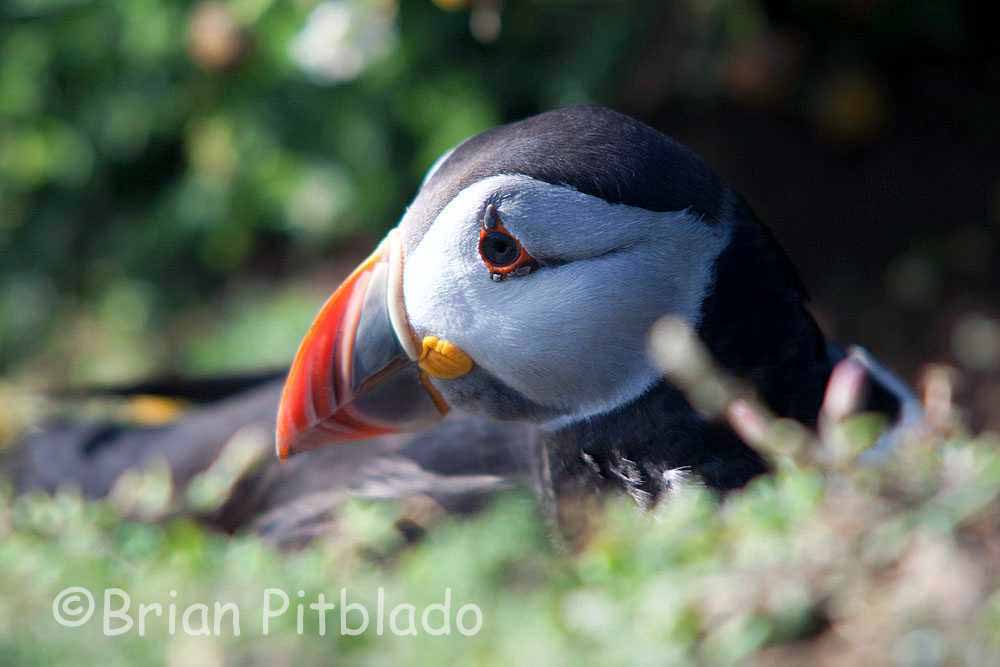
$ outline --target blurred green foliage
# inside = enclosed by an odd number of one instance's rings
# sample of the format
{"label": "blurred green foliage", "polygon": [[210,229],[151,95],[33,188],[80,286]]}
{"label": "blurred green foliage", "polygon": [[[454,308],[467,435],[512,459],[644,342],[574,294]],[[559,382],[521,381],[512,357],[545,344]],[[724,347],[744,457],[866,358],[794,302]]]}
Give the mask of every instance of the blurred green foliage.
{"label": "blurred green foliage", "polygon": [[[483,128],[560,105],[584,102],[607,103],[653,120],[664,110],[705,110],[721,98],[783,117],[802,118],[829,141],[849,147],[871,139],[893,124],[895,75],[907,76],[916,53],[948,67],[958,62],[971,79],[990,68],[980,53],[987,41],[971,2],[831,1],[804,3],[764,0],[652,2],[500,2],[477,0],[6,0],[0,7],[0,371],[53,384],[124,379],[160,370],[203,371],[289,358],[314,306],[353,260],[397,220],[425,170],[444,150]],[[281,313],[256,353],[226,328],[261,311]],[[994,126],[992,107],[969,100],[947,108],[962,126]],[[273,299],[287,304],[288,288],[303,296],[298,309],[263,305]]]}
{"label": "blurred green foliage", "polygon": [[[470,33],[467,11],[447,12],[427,1],[362,0],[312,1],[234,0],[224,3],[159,0],[10,0],[0,12],[0,370],[41,351],[48,335],[75,338],[52,356],[47,373],[59,382],[132,375],[177,362],[170,344],[144,340],[143,335],[163,336],[176,314],[193,305],[209,303],[234,276],[253,274],[273,277],[321,263],[360,235],[364,247],[394,224],[425,170],[442,151],[511,115],[593,97],[616,59],[612,56],[639,12],[619,6],[595,8],[582,27],[603,25],[599,40],[580,27],[551,30],[559,21],[534,21],[530,12],[513,10],[504,19],[509,38],[489,47]],[[72,353],[94,342],[98,366]],[[253,363],[253,357],[222,356],[213,364]],[[183,357],[197,368],[212,368],[195,352]],[[295,342],[290,334],[280,353],[287,359]],[[288,323],[300,332],[305,322],[302,316]],[[541,12],[556,15],[567,10],[558,6]]]}
{"label": "blurred green foliage", "polygon": [[[84,502],[70,490],[53,497],[3,495],[0,505],[0,653],[5,664],[200,665],[247,664],[600,664],[604,665],[727,664],[994,664],[1000,649],[1000,586],[995,559],[1000,462],[996,441],[932,437],[906,448],[883,469],[782,464],[776,476],[760,479],[722,502],[699,485],[686,486],[650,514],[621,499],[590,516],[589,537],[570,553],[551,542],[530,498],[508,494],[478,518],[434,523],[423,540],[409,544],[397,523],[406,508],[356,501],[340,511],[330,535],[295,553],[280,553],[253,536],[219,536],[179,517],[145,525],[121,517],[122,506],[137,511],[126,495],[147,505],[170,498],[154,489],[162,471],[149,470],[153,482],[117,489],[110,502]],[[421,612],[451,591],[452,624],[461,605],[474,602],[484,612],[481,632],[466,638],[453,625],[449,636],[376,634],[378,589],[383,588],[386,614],[405,601]],[[149,615],[145,637],[134,627],[119,636],[102,637],[103,590],[120,587],[132,599],[128,615],[137,621],[139,604],[176,605],[177,629],[170,634],[167,615]],[[367,632],[353,637],[340,632],[340,608],[327,612],[327,634],[320,637],[317,611],[305,607],[301,632],[296,625],[296,605],[316,602],[319,592],[339,606],[342,587],[348,601],[364,604],[372,615]],[[60,627],[53,618],[53,598],[68,586],[84,586],[95,596],[96,612],[81,628]],[[238,606],[240,635],[233,636],[231,617],[224,617],[216,634],[213,611],[208,617],[209,636],[190,637],[184,628],[201,628],[198,615],[185,627],[181,617],[189,606],[218,602]],[[266,588],[285,590],[292,605],[262,633]],[[356,611],[349,627],[361,623]]]}

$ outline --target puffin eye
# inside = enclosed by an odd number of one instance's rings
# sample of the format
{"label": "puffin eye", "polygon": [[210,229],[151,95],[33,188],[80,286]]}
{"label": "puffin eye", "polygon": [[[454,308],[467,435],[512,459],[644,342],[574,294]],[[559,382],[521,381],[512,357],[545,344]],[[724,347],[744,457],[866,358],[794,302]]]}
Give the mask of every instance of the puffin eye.
{"label": "puffin eye", "polygon": [[499,281],[512,276],[526,276],[540,265],[524,248],[520,242],[504,226],[495,205],[490,203],[485,209],[482,226],[480,230],[478,248],[481,259],[489,271],[492,280]]}
{"label": "puffin eye", "polygon": [[490,231],[485,234],[480,242],[480,253],[483,259],[495,268],[500,268],[508,266],[516,261],[520,254],[517,241],[507,233],[496,231]]}

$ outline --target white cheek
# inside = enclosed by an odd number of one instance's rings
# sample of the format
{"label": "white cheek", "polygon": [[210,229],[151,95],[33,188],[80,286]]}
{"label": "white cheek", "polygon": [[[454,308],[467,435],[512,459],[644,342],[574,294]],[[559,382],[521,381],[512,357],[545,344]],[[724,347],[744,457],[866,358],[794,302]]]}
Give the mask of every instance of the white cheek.
{"label": "white cheek", "polygon": [[484,202],[496,186],[491,181],[481,181],[465,189],[448,204],[405,260],[404,297],[411,325],[419,337],[434,335],[445,338],[458,345],[476,360],[490,345],[491,333],[504,318],[503,309],[496,308],[497,301],[510,294],[509,284],[493,282],[478,253],[479,218]]}
{"label": "white cheek", "polygon": [[[480,182],[464,190],[445,208],[405,262],[404,297],[410,321],[419,338],[431,334],[451,340],[469,354],[480,367],[531,400],[577,418],[605,412],[638,396],[659,378],[645,354],[647,332],[657,317],[670,312],[695,321],[710,280],[712,262],[728,240],[728,228],[704,224],[683,213],[657,214],[620,205],[616,206],[560,187],[556,194],[580,199],[563,206],[576,213],[574,222],[594,233],[594,246],[613,245],[617,250],[603,256],[573,262],[558,268],[544,268],[526,277],[493,283],[477,252],[478,212],[496,184]],[[553,219],[538,213],[550,207],[554,197],[545,195],[547,184],[538,188],[540,201],[523,200],[509,205],[504,223],[515,230],[529,250],[538,222]],[[628,228],[636,240],[622,249],[617,238]],[[548,223],[544,233],[550,237],[560,232]],[[600,237],[601,227],[610,231]]]}
{"label": "white cheek", "polygon": [[[470,256],[476,255],[476,247],[468,240],[476,230],[456,229],[457,225],[434,225],[428,231],[415,251],[405,259],[404,298],[411,325],[419,337],[434,335],[447,338],[458,344],[455,333],[465,331],[475,325],[474,297],[469,291],[475,267],[471,265]],[[485,271],[480,263],[478,269]]]}
{"label": "white cheek", "polygon": [[658,280],[644,282],[627,278],[633,270],[635,275],[652,274],[656,267],[642,266],[642,252],[638,250],[542,271],[519,281],[499,285],[510,289],[507,294],[493,299],[505,310],[505,317],[495,319],[486,339],[492,343],[481,351],[483,365],[508,385],[538,403],[569,412],[595,414],[613,408],[640,394],[659,377],[645,355],[646,334],[658,315],[670,312],[693,317],[699,302],[686,302],[685,295]]}

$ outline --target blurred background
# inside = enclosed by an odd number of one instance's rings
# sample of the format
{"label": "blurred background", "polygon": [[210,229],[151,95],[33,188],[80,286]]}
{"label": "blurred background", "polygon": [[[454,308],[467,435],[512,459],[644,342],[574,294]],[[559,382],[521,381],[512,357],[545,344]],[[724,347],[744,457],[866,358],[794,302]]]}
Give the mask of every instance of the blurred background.
{"label": "blurred background", "polygon": [[633,114],[693,147],[747,198],[786,246],[810,288],[821,324],[838,340],[863,343],[914,382],[928,362],[952,366],[974,426],[1000,428],[1000,56],[986,3],[958,0],[684,0],[672,2],[445,0],[232,0],[225,2],[162,0],[5,0],[0,7],[0,372],[12,386],[48,387],[127,381],[162,372],[207,373],[285,365],[323,297],[398,219],[432,160],[457,142],[488,127],[562,105],[597,102]]}
{"label": "blurred background", "polygon": [[[430,664],[995,665],[1000,651],[1000,185],[1000,51],[989,3],[960,0],[0,0],[0,564],[0,664],[233,665]],[[450,522],[432,496],[416,492],[396,503],[337,489],[365,473],[348,452],[276,467],[270,424],[217,432],[211,420],[179,420],[180,438],[154,438],[182,406],[134,400],[129,411],[87,404],[79,447],[10,444],[50,415],[38,390],[132,382],[163,374],[206,375],[285,367],[318,307],[346,274],[398,220],[429,165],[444,151],[478,131],[557,106],[597,102],[634,115],[693,147],[749,201],[786,247],[810,288],[817,318],[836,340],[861,343],[915,384],[928,377],[933,434],[881,470],[849,465],[866,422],[848,422],[812,456],[788,461],[801,433],[790,429],[776,456],[775,471],[720,504],[695,483],[650,515],[624,500],[595,512],[588,543],[573,554],[555,545],[530,496],[505,495],[476,518]],[[311,619],[304,635],[287,614],[272,638],[257,627],[262,583],[310,596],[344,587],[373,609],[375,591],[387,587],[387,600],[437,604],[445,587],[486,610],[484,633],[473,642],[377,635],[321,637]],[[247,617],[243,638],[176,636],[162,626],[108,642],[96,618],[77,632],[53,621],[54,597],[66,585],[126,589],[135,602],[180,602],[236,601]],[[51,476],[97,480],[107,501],[85,501],[74,483],[52,495],[20,493],[20,461]],[[299,552],[277,552],[282,533],[324,536]],[[275,401],[236,401],[236,420]],[[951,392],[964,413],[951,420]]]}

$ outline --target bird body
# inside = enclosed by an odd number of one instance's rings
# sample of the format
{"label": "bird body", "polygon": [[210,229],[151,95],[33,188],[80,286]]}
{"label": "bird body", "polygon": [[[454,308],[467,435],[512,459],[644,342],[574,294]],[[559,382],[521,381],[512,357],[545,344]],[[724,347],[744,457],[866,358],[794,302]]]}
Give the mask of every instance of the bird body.
{"label": "bird body", "polygon": [[[724,371],[749,383],[773,413],[815,425],[835,359],[806,305],[807,293],[784,250],[740,195],[723,183],[693,151],[638,121],[605,108],[584,106],[560,109],[484,132],[448,152],[432,166],[413,202],[375,255],[390,266],[401,266],[394,289],[402,296],[388,306],[395,314],[392,333],[406,350],[443,341],[469,361],[460,373],[427,376],[409,384],[413,397],[429,391],[437,404],[496,419],[525,421],[538,426],[546,470],[538,477],[555,489],[622,486],[635,496],[654,502],[681,469],[718,489],[736,488],[767,468],[762,458],[727,427],[702,417],[656,367],[647,352],[650,327],[662,316],[676,317],[695,332]],[[338,355],[321,341],[356,339],[350,318],[327,322],[321,315],[300,348],[279,412],[279,451],[282,455],[395,426],[392,420],[366,411],[367,384],[329,387],[323,375],[353,367],[357,347]],[[362,300],[342,286],[323,310],[343,308],[339,303]],[[400,354],[374,382],[383,382],[409,365]],[[307,384],[298,368],[322,369]],[[385,272],[362,288],[369,290]]]}

